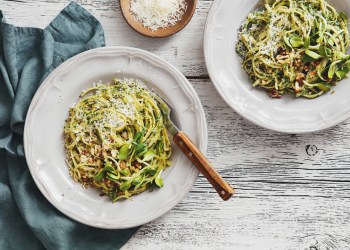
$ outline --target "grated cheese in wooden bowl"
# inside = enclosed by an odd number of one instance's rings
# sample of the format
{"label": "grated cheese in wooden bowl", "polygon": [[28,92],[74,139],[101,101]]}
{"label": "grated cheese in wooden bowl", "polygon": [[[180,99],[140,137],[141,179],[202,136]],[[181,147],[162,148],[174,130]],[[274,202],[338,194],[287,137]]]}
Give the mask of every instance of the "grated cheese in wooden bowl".
{"label": "grated cheese in wooden bowl", "polygon": [[185,12],[187,8],[187,4],[185,0],[130,0],[130,9],[134,16],[135,20],[153,31],[156,31],[160,28],[164,28],[175,25],[177,21],[179,21]]}

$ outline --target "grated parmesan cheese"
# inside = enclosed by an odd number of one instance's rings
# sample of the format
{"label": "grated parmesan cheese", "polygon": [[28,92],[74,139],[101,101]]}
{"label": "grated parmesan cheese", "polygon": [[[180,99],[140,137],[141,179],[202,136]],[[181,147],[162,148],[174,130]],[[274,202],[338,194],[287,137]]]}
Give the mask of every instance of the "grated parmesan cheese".
{"label": "grated parmesan cheese", "polygon": [[130,10],[134,15],[134,19],[139,22],[144,26],[154,31],[158,30],[160,28],[164,28],[175,25],[177,21],[179,21],[185,12],[187,8],[187,4],[185,0],[130,0]]}

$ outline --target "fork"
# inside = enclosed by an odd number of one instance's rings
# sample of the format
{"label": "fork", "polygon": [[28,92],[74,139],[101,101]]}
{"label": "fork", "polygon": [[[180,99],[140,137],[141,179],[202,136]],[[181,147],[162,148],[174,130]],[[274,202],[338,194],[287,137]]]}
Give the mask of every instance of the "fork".
{"label": "fork", "polygon": [[226,182],[212,165],[204,155],[194,144],[186,134],[177,127],[174,123],[176,120],[171,111],[171,106],[159,95],[155,93],[154,97],[157,102],[163,116],[164,124],[169,132],[173,136],[173,140],[189,160],[190,160],[212,185],[220,196],[225,201],[230,199],[234,193],[234,189]]}

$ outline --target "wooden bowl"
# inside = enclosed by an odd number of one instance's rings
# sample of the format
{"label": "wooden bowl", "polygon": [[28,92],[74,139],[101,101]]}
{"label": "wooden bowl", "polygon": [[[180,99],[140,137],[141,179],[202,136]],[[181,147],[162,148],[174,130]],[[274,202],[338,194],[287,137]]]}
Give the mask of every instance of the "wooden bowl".
{"label": "wooden bowl", "polygon": [[135,21],[133,13],[130,10],[130,0],[119,0],[122,13],[124,18],[129,25],[136,31],[141,34],[146,36],[159,38],[169,36],[174,34],[178,32],[184,28],[188,24],[192,17],[194,13],[196,8],[197,0],[186,0],[187,4],[187,9],[181,18],[174,26],[170,26],[166,28],[161,28],[155,31],[143,26],[140,22]]}

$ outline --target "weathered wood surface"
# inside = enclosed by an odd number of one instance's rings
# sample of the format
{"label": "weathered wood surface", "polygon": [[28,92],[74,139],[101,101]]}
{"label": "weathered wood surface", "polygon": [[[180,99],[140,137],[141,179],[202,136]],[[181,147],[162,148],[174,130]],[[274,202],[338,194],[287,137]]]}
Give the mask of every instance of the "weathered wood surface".
{"label": "weathered wood surface", "polygon": [[[130,46],[147,50],[156,54],[169,61],[187,76],[207,76],[202,48],[203,32],[206,18],[211,2],[212,1],[200,1],[197,7],[195,15],[191,22],[179,33],[167,38],[158,39],[150,38],[141,35],[132,30],[124,20],[119,8],[119,0],[78,0],[78,2],[93,14],[102,24],[105,31],[107,45]],[[66,0],[16,0],[12,1],[0,0],[0,6],[7,18],[6,20],[12,24],[24,26],[32,26],[44,28],[52,19],[70,1]]]}
{"label": "weathered wood surface", "polygon": [[[206,16],[212,1],[200,1],[193,20],[183,31],[173,37],[162,39],[152,39],[141,36],[129,28],[122,18],[117,0],[80,0],[79,2],[100,20],[105,29],[107,45],[121,45],[137,47],[151,51],[171,62],[189,78],[200,97],[206,113],[208,126],[208,157],[221,173],[236,189],[236,194],[229,202],[223,202],[202,176],[197,181],[189,196],[171,211],[160,218],[142,227],[123,249],[319,249],[350,249],[350,141],[350,121],[344,123],[326,131],[307,135],[289,135],[272,132],[258,127],[249,123],[233,112],[219,96],[207,76],[202,49],[202,39]],[[0,6],[7,18],[8,22],[18,25],[45,27],[54,16],[67,4],[66,0],[51,1],[37,0],[8,1],[0,0]]]}

